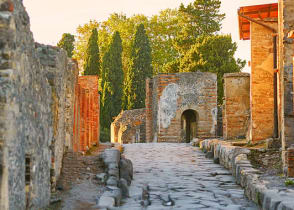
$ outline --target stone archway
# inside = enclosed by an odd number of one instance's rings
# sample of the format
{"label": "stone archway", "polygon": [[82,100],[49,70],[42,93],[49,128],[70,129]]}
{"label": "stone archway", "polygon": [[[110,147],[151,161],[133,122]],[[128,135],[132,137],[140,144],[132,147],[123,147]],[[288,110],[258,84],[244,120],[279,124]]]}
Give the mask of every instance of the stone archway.
{"label": "stone archway", "polygon": [[181,116],[181,123],[182,137],[182,141],[188,143],[194,138],[197,136],[197,120],[198,122],[197,112],[191,109],[188,109],[183,112]]}

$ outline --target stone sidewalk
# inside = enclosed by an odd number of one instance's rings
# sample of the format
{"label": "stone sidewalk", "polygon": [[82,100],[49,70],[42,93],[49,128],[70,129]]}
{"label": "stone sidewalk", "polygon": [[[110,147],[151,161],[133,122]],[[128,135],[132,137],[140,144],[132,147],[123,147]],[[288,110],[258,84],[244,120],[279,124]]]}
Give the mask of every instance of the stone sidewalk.
{"label": "stone sidewalk", "polygon": [[[125,150],[124,155],[133,162],[134,168],[134,179],[130,188],[130,198],[125,201],[119,209],[146,209],[140,205],[140,196],[142,196],[142,188],[148,184],[151,204],[147,209],[155,210],[170,209],[192,210],[199,209],[222,209],[231,210],[244,209],[248,210],[258,209],[253,203],[247,200],[241,187],[235,183],[235,179],[228,170],[208,159],[205,156],[199,149],[186,144],[175,144],[167,143],[153,144],[139,144],[125,145]],[[176,204],[173,206],[163,206],[163,200],[167,200],[169,194]]]}

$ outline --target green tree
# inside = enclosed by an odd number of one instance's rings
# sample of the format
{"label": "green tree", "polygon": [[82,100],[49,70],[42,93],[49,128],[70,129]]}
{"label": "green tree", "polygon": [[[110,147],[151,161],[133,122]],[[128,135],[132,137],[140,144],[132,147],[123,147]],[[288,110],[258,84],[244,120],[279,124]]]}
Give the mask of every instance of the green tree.
{"label": "green tree", "polygon": [[100,75],[100,60],[98,42],[98,33],[96,28],[95,27],[92,31],[92,32],[87,45],[87,49],[85,57],[84,70],[84,75]]}
{"label": "green tree", "polygon": [[237,49],[237,45],[234,41],[233,43],[230,35],[213,35],[207,36],[203,35],[198,37],[195,41],[196,42],[180,61],[179,68],[181,72],[193,72],[197,71],[208,72],[216,73],[218,82],[218,103],[222,105],[223,97],[223,76],[225,73],[240,72],[243,67],[245,66],[246,62],[239,59],[235,60],[234,55]]}
{"label": "green tree", "polygon": [[182,29],[178,34],[175,40],[175,47],[182,55],[186,53],[195,42],[196,38],[201,35],[211,35],[221,30],[221,23],[225,16],[225,15],[220,13],[221,1],[219,0],[196,0],[192,3],[191,3],[186,7],[182,4],[180,5],[179,10],[179,22],[178,27]]}
{"label": "green tree", "polygon": [[113,35],[108,49],[106,53],[104,54],[102,64],[102,79],[101,83],[102,88],[101,107],[101,125],[105,128],[109,128],[114,116],[115,117],[120,113],[122,106],[122,98],[123,90],[122,92],[123,79],[122,58],[122,41],[119,32],[116,31]]}
{"label": "green tree", "polygon": [[133,40],[131,54],[131,60],[124,86],[125,86],[123,102],[123,108],[128,110],[132,109],[136,109],[145,107],[145,95],[146,97],[145,88],[145,82],[146,78],[151,77],[153,74],[152,64],[151,49],[149,41],[144,25],[140,24],[137,28],[134,39]]}
{"label": "green tree", "polygon": [[57,43],[57,46],[63,49],[67,52],[68,57],[70,57],[70,59],[73,55],[74,45],[75,40],[74,35],[73,35],[69,33],[64,33],[62,36],[61,40]]}

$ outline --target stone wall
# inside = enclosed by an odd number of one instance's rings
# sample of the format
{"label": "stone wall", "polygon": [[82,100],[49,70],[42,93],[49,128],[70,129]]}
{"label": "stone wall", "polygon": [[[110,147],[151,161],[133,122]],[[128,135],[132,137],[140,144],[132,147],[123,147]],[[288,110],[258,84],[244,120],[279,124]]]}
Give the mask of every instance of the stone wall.
{"label": "stone wall", "polygon": [[111,142],[114,143],[126,144],[127,143],[142,143],[146,141],[146,133],[145,129],[146,125],[146,109],[136,109],[134,110],[129,110],[123,111],[119,114],[111,125]]}
{"label": "stone wall", "polygon": [[[274,136],[274,71],[273,32],[265,27],[255,23],[251,21],[251,88],[251,99],[250,104],[251,108],[250,137],[249,137],[252,142],[256,141],[263,140]],[[277,29],[277,22],[265,22],[265,24],[270,26]]]}
{"label": "stone wall", "polygon": [[216,75],[211,73],[196,72],[192,73],[161,74],[153,78],[152,81],[147,82],[146,94],[147,122],[151,119],[152,127],[148,123],[146,129],[147,133],[146,136],[148,137],[147,142],[155,141],[162,142],[182,142],[183,124],[183,113],[186,111],[190,111],[194,113],[196,120],[195,132],[197,137],[213,137],[216,135],[217,115],[217,84]]}
{"label": "stone wall", "polygon": [[294,48],[293,39],[288,39],[288,33],[294,29],[294,2],[291,0],[279,0],[279,63],[279,73],[280,77],[279,81],[281,85],[281,101],[280,99],[281,107],[281,120],[280,118],[282,144],[284,165],[287,167],[287,148],[294,144],[294,126],[293,103],[293,56]]}
{"label": "stone wall", "polygon": [[76,94],[75,99],[76,97],[74,116],[75,120],[74,125],[74,130],[73,151],[77,152],[78,151],[86,151],[90,149],[94,145],[99,145],[99,124],[100,102],[100,97],[98,91],[98,76],[80,76],[76,85]]}
{"label": "stone wall", "polygon": [[[66,56],[66,52],[54,47],[35,44],[30,29],[29,19],[21,0],[0,0],[0,106],[0,158],[1,162],[0,179],[0,209],[39,209],[48,205],[50,198],[50,191],[54,188],[56,180],[60,173],[62,156],[63,156],[65,133],[67,127],[65,117],[66,113],[65,106],[67,100],[72,100],[69,96],[66,100],[66,89],[72,89],[68,92],[74,91],[66,81],[75,77],[77,69],[70,65]],[[67,81],[70,83],[75,81]]]}
{"label": "stone wall", "polygon": [[73,151],[73,139],[74,119],[74,109],[76,98],[75,91],[75,87],[78,81],[78,77],[79,71],[77,62],[72,60],[69,60],[68,67],[68,71],[66,83],[66,94],[65,115],[65,129],[66,133],[65,140],[65,145],[68,150]]}
{"label": "stone wall", "polygon": [[225,101],[224,99],[223,114],[223,135],[225,139],[232,139],[241,137],[245,138],[247,132],[250,110],[250,74],[246,73],[230,73],[224,75],[224,95]]}
{"label": "stone wall", "polygon": [[78,69],[76,64],[71,60],[67,58],[65,51],[55,47],[36,44],[36,52],[41,64],[41,69],[45,73],[51,88],[52,95],[51,96],[51,109],[53,117],[53,138],[50,146],[52,154],[51,161],[52,159],[51,174],[52,191],[54,189],[57,181],[60,175],[62,164],[62,160],[66,144],[68,148],[72,141],[73,114],[72,114],[74,95],[74,86],[78,73]]}

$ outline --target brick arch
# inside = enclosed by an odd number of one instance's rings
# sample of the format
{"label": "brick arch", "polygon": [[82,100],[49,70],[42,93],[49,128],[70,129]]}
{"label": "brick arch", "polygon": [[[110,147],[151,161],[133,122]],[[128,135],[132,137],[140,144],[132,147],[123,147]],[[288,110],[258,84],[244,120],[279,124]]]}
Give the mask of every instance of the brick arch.
{"label": "brick arch", "polygon": [[199,135],[199,116],[199,107],[196,105],[186,105],[188,106],[184,106],[179,109],[178,110],[176,114],[176,118],[178,122],[180,122],[180,133],[181,138],[180,142],[187,142],[185,137],[187,137],[186,133],[185,133],[186,131],[183,126],[183,115],[188,111],[192,111],[194,113],[196,120],[195,130],[194,132],[197,133],[193,135],[193,133],[192,134],[192,138],[188,140],[191,141],[193,137],[198,137]]}

